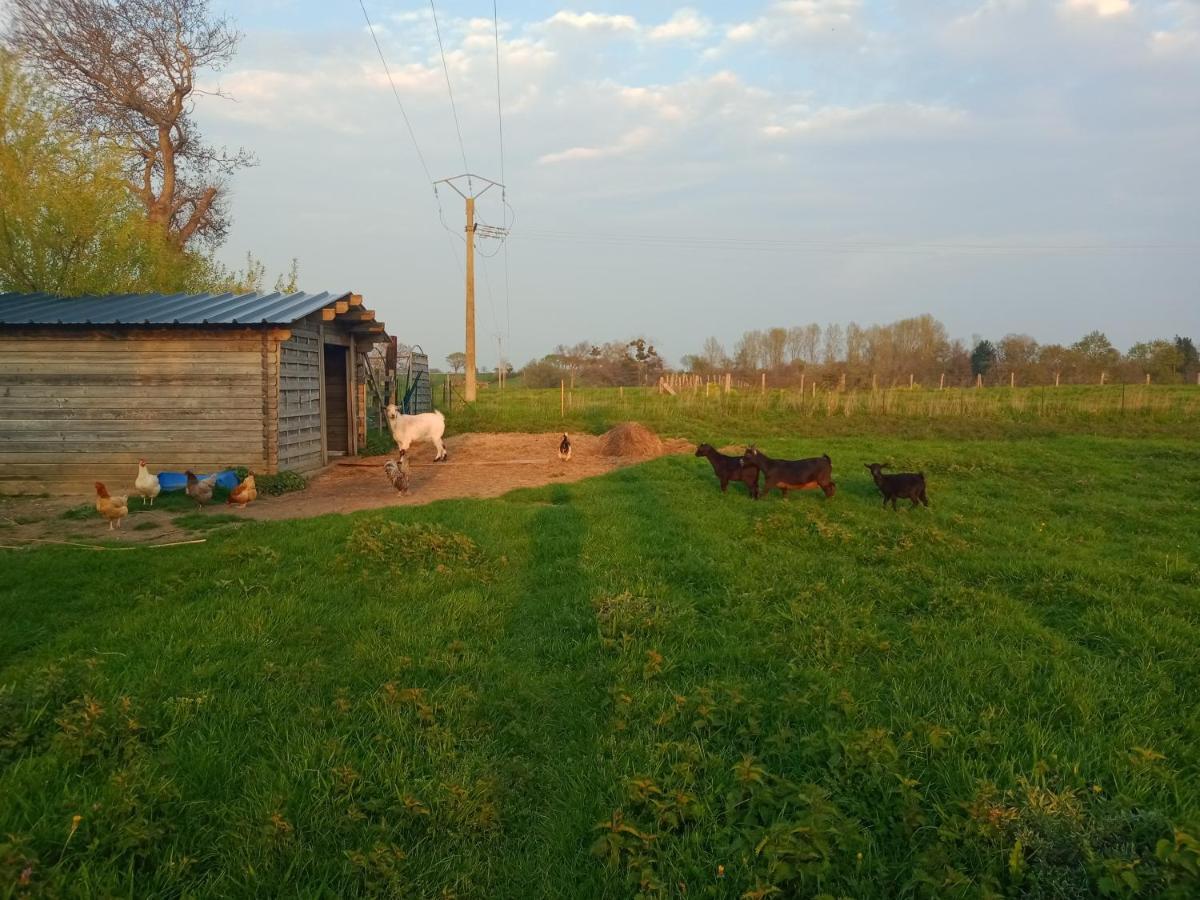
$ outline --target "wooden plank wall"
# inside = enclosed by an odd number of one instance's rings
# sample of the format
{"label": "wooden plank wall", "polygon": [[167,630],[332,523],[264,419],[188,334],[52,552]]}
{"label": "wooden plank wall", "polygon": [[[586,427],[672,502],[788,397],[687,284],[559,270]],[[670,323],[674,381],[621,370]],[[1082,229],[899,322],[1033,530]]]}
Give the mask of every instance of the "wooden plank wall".
{"label": "wooden plank wall", "polygon": [[212,470],[220,466],[245,465],[269,472],[263,384],[269,351],[260,331],[174,330],[78,331],[43,329],[23,332],[0,332],[0,493],[38,492],[94,494],[93,481],[104,481],[114,493],[131,489],[139,457],[146,457],[152,470]]}
{"label": "wooden plank wall", "polygon": [[278,426],[278,466],[280,470],[307,471],[321,467],[324,463],[321,428],[321,360],[322,346],[318,330],[295,327],[290,339],[280,344]]}

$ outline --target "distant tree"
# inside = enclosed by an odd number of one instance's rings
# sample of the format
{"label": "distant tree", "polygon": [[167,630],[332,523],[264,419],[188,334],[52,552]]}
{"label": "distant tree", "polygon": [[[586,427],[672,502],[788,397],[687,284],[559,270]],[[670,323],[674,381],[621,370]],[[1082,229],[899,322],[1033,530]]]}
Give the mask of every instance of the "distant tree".
{"label": "distant tree", "polygon": [[552,358],[549,354],[541,360],[531,361],[522,368],[521,373],[524,386],[532,388],[557,388],[567,377],[567,371]]}
{"label": "distant tree", "polygon": [[1085,362],[1094,366],[1101,366],[1111,364],[1119,360],[1119,353],[1102,331],[1094,330],[1072,345],[1071,349],[1080,354]]}
{"label": "distant tree", "polygon": [[729,367],[729,360],[724,347],[716,337],[710,337],[705,340],[700,358],[706,368],[711,372]]}
{"label": "distant tree", "polygon": [[788,329],[779,327],[775,327],[768,330],[765,335],[766,363],[769,369],[778,369],[783,367],[787,360]]}
{"label": "distant tree", "polygon": [[652,343],[641,337],[637,337],[626,344],[630,356],[637,367],[639,384],[645,384],[650,377],[657,378],[663,370],[663,362]]}
{"label": "distant tree", "polygon": [[1149,374],[1154,381],[1160,383],[1177,382],[1184,373],[1184,356],[1175,342],[1161,339],[1136,344],[1131,347],[1126,358],[1135,365],[1139,374],[1144,375]]}
{"label": "distant tree", "polygon": [[844,357],[845,350],[844,337],[844,331],[841,325],[833,323],[824,328],[824,364],[831,365]]}
{"label": "distant tree", "polygon": [[1189,378],[1196,374],[1200,369],[1200,356],[1194,343],[1190,337],[1182,337],[1176,334],[1174,341],[1176,349],[1180,355],[1183,374]]}
{"label": "distant tree", "polygon": [[450,366],[453,374],[464,370],[466,363],[466,356],[464,352],[452,352],[445,357],[446,362]]}
{"label": "distant tree", "polygon": [[223,203],[225,178],[241,167],[252,164],[252,156],[242,151],[233,154],[204,143],[193,117],[198,75],[208,69],[218,70],[232,60],[240,35],[227,19],[211,16],[206,0],[10,0],[6,43],[42,75],[80,133],[91,135],[122,159],[128,189],[142,206],[148,221],[178,250],[197,240],[215,247],[226,235],[229,219]]}
{"label": "distant tree", "polygon": [[979,340],[970,355],[971,373],[976,376],[985,375],[995,366],[998,355],[994,345],[989,340]]}

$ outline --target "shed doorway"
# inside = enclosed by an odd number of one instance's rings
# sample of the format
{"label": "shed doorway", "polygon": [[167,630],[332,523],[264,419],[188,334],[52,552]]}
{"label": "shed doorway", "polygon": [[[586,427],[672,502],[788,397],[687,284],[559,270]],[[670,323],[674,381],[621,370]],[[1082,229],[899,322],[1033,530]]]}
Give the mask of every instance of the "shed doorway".
{"label": "shed doorway", "polygon": [[348,349],[340,346],[324,345],[324,391],[325,417],[327,432],[327,450],[330,455],[345,455],[349,453],[348,404]]}

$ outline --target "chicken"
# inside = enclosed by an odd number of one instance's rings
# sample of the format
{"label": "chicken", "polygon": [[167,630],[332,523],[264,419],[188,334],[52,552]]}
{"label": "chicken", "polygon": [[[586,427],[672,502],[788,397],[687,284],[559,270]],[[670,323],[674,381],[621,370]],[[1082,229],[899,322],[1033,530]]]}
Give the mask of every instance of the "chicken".
{"label": "chicken", "polygon": [[257,498],[257,493],[254,474],[251,471],[244,480],[232,490],[226,501],[227,504],[235,504],[244,509],[247,504],[252,502]]}
{"label": "chicken", "polygon": [[192,472],[188,469],[185,473],[187,479],[186,494],[201,508],[212,501],[217,478],[215,473],[201,480]]}
{"label": "chicken", "polygon": [[567,433],[564,433],[558,449],[558,455],[561,460],[566,461],[570,459],[572,454],[572,446]]}
{"label": "chicken", "polygon": [[158,477],[147,470],[145,459],[139,459],[139,469],[134,486],[136,493],[142,497],[144,506],[148,499],[151,506],[161,490],[161,486]]}
{"label": "chicken", "polygon": [[104,484],[96,481],[95,488],[97,493],[96,508],[99,514],[109,522],[110,531],[112,530],[115,522],[119,528],[121,520],[129,514],[128,496],[110,496]]}
{"label": "chicken", "polygon": [[403,494],[407,492],[409,484],[409,465],[406,452],[401,450],[398,460],[390,460],[384,465],[385,473],[389,481],[398,493]]}

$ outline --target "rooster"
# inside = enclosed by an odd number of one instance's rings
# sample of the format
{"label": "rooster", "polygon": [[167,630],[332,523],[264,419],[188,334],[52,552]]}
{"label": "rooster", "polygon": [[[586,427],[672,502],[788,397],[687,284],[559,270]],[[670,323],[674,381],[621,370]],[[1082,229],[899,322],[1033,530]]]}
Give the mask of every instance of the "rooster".
{"label": "rooster", "polygon": [[153,505],[154,500],[162,490],[158,477],[147,470],[145,459],[140,459],[138,475],[135,480],[134,490],[143,498],[143,506],[149,500],[150,505]]}
{"label": "rooster", "polygon": [[409,486],[409,465],[406,452],[401,449],[398,460],[389,460],[384,467],[387,478],[398,493],[406,494]]}
{"label": "rooster", "polygon": [[119,528],[121,520],[129,514],[128,496],[110,496],[104,484],[96,481],[95,488],[97,493],[96,508],[99,514],[109,522],[110,531],[112,530],[115,522]]}
{"label": "rooster", "polygon": [[572,454],[572,446],[567,433],[564,433],[558,448],[558,455],[561,460],[566,461],[570,459]]}
{"label": "rooster", "polygon": [[252,502],[257,498],[257,493],[254,472],[250,472],[244,480],[232,490],[226,501],[227,505],[232,504],[237,504],[239,508],[244,509],[247,504]]}
{"label": "rooster", "polygon": [[217,477],[216,473],[201,480],[189,469],[185,473],[187,480],[186,493],[200,508],[212,502],[213,492],[216,485]]}

